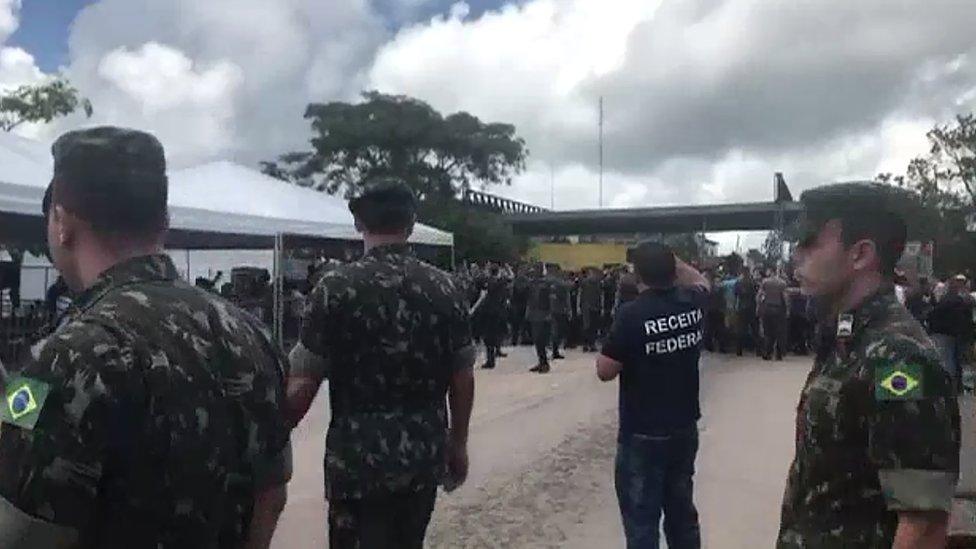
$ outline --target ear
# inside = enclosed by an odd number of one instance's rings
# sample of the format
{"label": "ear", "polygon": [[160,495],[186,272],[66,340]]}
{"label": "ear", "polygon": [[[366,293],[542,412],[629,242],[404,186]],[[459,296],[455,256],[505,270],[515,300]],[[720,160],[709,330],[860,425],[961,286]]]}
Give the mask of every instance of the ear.
{"label": "ear", "polygon": [[67,211],[60,205],[55,205],[51,210],[51,219],[54,229],[54,233],[52,236],[56,239],[56,243],[61,247],[65,247],[75,240],[78,229],[78,219]]}
{"label": "ear", "polygon": [[849,252],[853,261],[853,266],[855,270],[864,270],[875,269],[879,265],[880,261],[876,243],[872,240],[864,239],[854,243],[850,248]]}

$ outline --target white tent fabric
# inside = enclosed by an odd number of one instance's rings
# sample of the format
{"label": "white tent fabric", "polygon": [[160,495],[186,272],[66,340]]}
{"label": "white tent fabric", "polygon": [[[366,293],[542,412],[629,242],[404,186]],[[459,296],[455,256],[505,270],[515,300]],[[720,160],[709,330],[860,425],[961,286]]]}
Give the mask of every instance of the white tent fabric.
{"label": "white tent fabric", "polygon": [[[284,184],[257,171],[231,162],[221,161],[170,172],[170,203],[171,227],[177,232],[194,233],[179,242],[190,247],[212,247],[222,242],[265,243],[279,233],[318,238],[359,240],[352,217],[342,199],[311,190]],[[33,218],[40,217],[43,194],[51,178],[52,164],[49,148],[44,144],[0,131],[0,212]],[[453,246],[453,234],[418,224],[411,241],[418,244]],[[207,234],[245,236],[251,239],[208,239]]]}
{"label": "white tent fabric", "polygon": [[[170,205],[196,210],[216,211],[275,220],[291,220],[297,233],[306,234],[317,226],[327,230],[323,237],[348,240],[360,238],[354,227],[354,220],[344,200],[321,192],[286,184],[252,169],[227,161],[219,161],[170,172]],[[453,244],[453,235],[418,223],[411,239],[414,243],[449,246]]]}
{"label": "white tent fabric", "polygon": [[6,132],[0,132],[0,182],[45,189],[50,180],[52,162],[49,149],[44,144]]}

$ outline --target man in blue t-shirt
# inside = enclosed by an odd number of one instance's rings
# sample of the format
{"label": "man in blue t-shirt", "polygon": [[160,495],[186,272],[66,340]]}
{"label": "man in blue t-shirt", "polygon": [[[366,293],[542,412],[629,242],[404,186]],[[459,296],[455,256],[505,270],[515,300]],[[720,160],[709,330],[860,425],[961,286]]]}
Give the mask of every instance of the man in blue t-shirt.
{"label": "man in blue t-shirt", "polygon": [[697,549],[701,545],[698,514],[693,501],[693,474],[698,445],[697,421],[700,417],[699,398],[699,366],[704,312],[707,304],[708,282],[700,273],[676,258],[670,247],[659,243],[646,241],[639,244],[631,255],[639,282],[640,297],[620,308],[597,362],[597,374],[602,381],[611,381],[620,375],[619,404],[620,421],[615,483],[626,536],[628,549],[656,549],[659,545],[659,530],[663,511],[665,535],[670,549]]}

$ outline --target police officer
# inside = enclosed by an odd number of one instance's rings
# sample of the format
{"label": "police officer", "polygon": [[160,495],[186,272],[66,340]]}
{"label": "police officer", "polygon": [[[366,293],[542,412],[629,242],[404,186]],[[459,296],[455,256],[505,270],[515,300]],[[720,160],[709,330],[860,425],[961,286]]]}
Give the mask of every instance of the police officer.
{"label": "police officer", "polygon": [[37,345],[28,364],[6,379],[0,413],[0,547],[51,548],[70,547],[101,548],[268,547],[284,499],[291,468],[287,425],[284,421],[284,360],[256,320],[211,293],[185,284],[163,248],[167,225],[167,180],[163,147],[152,135],[111,126],[66,133],[53,145],[54,167],[47,232],[51,257],[76,297],[67,316],[52,336]]}
{"label": "police officer", "polygon": [[958,406],[936,350],[920,325],[896,299],[892,281],[896,264],[903,252],[907,233],[905,218],[915,198],[901,189],[869,183],[849,183],[823,187],[806,192],[801,199],[806,209],[798,255],[797,276],[805,293],[814,296],[829,323],[798,405],[795,459],[790,470],[783,505],[778,547],[923,548],[944,547],[948,515],[958,475],[960,431]]}
{"label": "police officer", "polygon": [[596,364],[598,377],[603,381],[610,381],[620,375],[620,415],[616,472],[616,489],[629,549],[657,548],[662,511],[664,516],[664,529],[669,547],[687,549],[700,547],[700,531],[697,511],[693,502],[693,474],[698,445],[697,421],[700,417],[699,398],[699,364],[708,282],[701,274],[676,258],[670,247],[660,243],[647,241],[639,244],[631,255],[638,276],[639,296],[619,310]]}
{"label": "police officer", "polygon": [[476,357],[465,300],[451,276],[417,259],[407,242],[416,221],[416,204],[412,190],[397,180],[371,182],[349,205],[367,250],[364,258],[325,272],[307,302],[300,342],[291,353],[292,371],[287,388],[291,421],[297,424],[309,408],[323,380],[328,379],[332,417],[326,441],[325,494],[329,502],[329,537],[331,548],[421,548],[434,505],[438,483],[452,489],[464,482],[468,471],[467,437],[474,392],[473,365]]}
{"label": "police officer", "polygon": [[550,366],[548,358],[548,349],[552,335],[553,316],[552,311],[553,282],[545,273],[545,264],[539,263],[532,270],[532,277],[528,290],[528,300],[526,310],[526,321],[531,325],[533,343],[537,354],[538,363],[529,371],[544,374],[550,372]]}

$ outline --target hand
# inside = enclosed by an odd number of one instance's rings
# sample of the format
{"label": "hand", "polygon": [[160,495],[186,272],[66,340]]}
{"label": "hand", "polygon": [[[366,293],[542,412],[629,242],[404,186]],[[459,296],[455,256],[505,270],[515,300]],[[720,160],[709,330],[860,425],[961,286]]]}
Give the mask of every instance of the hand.
{"label": "hand", "polygon": [[446,492],[451,492],[463,485],[468,476],[469,464],[466,442],[462,442],[456,441],[453,437],[449,437],[446,454],[448,473],[448,478],[444,487]]}

